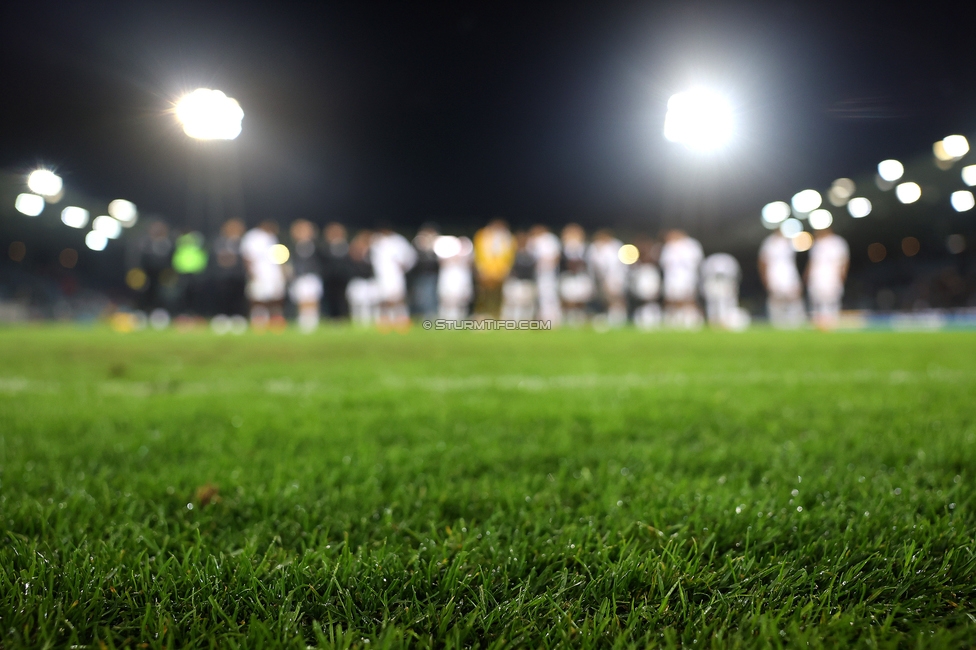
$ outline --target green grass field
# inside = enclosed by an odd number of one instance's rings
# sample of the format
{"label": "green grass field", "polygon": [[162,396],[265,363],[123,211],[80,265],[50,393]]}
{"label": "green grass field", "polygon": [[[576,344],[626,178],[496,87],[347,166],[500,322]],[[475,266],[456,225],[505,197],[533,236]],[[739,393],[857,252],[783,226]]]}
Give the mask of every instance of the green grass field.
{"label": "green grass field", "polygon": [[976,499],[976,333],[750,333],[422,332],[389,335],[336,328],[308,337],[292,334],[219,338],[207,333],[116,333],[54,328],[0,330],[0,647],[378,647],[405,646],[952,647],[976,646]]}

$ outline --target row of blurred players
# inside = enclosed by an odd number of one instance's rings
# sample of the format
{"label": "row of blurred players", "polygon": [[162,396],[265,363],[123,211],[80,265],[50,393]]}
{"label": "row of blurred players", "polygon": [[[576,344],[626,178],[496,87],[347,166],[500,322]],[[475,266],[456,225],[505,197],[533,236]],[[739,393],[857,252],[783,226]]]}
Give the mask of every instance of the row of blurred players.
{"label": "row of blurred players", "polygon": [[[700,243],[678,229],[667,232],[660,243],[646,236],[625,245],[607,230],[598,230],[589,241],[580,225],[569,224],[557,235],[542,225],[513,233],[504,221],[495,219],[470,239],[441,234],[434,225],[423,226],[411,242],[388,227],[358,232],[350,241],[342,224],[330,223],[319,238],[316,226],[307,220],[294,221],[290,228],[290,250],[280,244],[277,224],[267,221],[247,232],[241,220],[226,221],[211,248],[211,280],[205,299],[220,316],[243,312],[246,297],[253,328],[283,327],[286,296],[297,306],[299,328],[308,332],[317,328],[324,300],[328,316],[350,316],[355,324],[400,327],[408,325],[410,315],[451,320],[473,317],[547,321],[575,325],[591,320],[607,327],[621,326],[631,319],[638,328],[698,328],[706,320],[715,327],[738,330],[749,326],[749,314],[737,305],[741,269],[733,256],[721,252],[705,257]],[[798,326],[805,320],[800,279],[791,242],[777,233],[765,241],[760,252],[760,269],[769,293],[770,319],[777,326]],[[151,302],[165,282],[166,257],[171,254],[174,267],[182,251],[171,252],[164,226],[151,229],[140,262],[149,273],[145,297]],[[839,294],[834,302],[813,299],[816,282],[810,285],[815,314],[839,311]],[[829,246],[828,237],[840,238],[828,232],[820,234],[811,254],[811,268]],[[842,295],[846,261],[836,271]],[[699,308],[699,292],[706,307],[704,316]],[[830,275],[815,271],[813,278]]]}

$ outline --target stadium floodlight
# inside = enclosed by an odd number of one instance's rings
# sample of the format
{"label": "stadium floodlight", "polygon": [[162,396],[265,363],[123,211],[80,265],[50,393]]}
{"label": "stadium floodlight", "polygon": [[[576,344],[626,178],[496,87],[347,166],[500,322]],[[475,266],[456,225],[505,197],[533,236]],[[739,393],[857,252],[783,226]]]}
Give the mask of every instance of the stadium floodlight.
{"label": "stadium floodlight", "polygon": [[100,232],[93,230],[88,232],[85,238],[85,243],[88,248],[94,251],[101,251],[105,249],[108,242],[108,238]]}
{"label": "stadium floodlight", "polygon": [[46,169],[37,169],[29,174],[27,180],[27,184],[31,191],[39,195],[50,198],[59,195],[63,188],[63,181],[58,175],[51,171]]}
{"label": "stadium floodlight", "polygon": [[976,165],[968,165],[961,170],[961,176],[964,183],[968,186],[972,186],[976,185]]}
{"label": "stadium floodlight", "polygon": [[963,212],[971,210],[976,205],[976,201],[972,192],[967,190],[960,190],[952,193],[950,197],[950,201],[953,208],[958,212]]}
{"label": "stadium floodlight", "polygon": [[138,212],[135,205],[131,202],[123,199],[115,199],[108,204],[108,214],[119,221],[123,227],[130,227],[136,224],[138,216]]}
{"label": "stadium floodlight", "polygon": [[238,137],[242,130],[242,121],[244,114],[238,102],[221,91],[204,88],[199,88],[179,99],[175,107],[176,117],[183,126],[184,131],[189,137],[205,140],[232,140]]}
{"label": "stadium floodlight", "polygon": [[282,265],[286,263],[290,257],[290,250],[283,244],[274,244],[270,249],[270,256],[273,262],[277,264]]}
{"label": "stadium floodlight", "polygon": [[685,145],[688,149],[703,152],[719,149],[728,143],[734,132],[734,113],[731,105],[726,98],[715,92],[704,88],[694,88],[687,91],[674,94],[669,100],[664,123],[663,135],[667,140]]}
{"label": "stadium floodlight", "polygon": [[899,184],[895,189],[897,199],[904,204],[910,204],[918,201],[922,193],[920,186],[916,183],[912,182],[905,182]]}
{"label": "stadium floodlight", "polygon": [[847,205],[848,213],[854,218],[862,218],[868,216],[872,210],[872,205],[869,199],[862,197],[857,197],[850,199]]}
{"label": "stadium floodlight", "polygon": [[762,218],[765,223],[772,224],[779,224],[789,217],[791,213],[790,205],[782,201],[777,201],[766,204],[762,209]]}
{"label": "stadium floodlight", "polygon": [[816,190],[808,189],[797,193],[792,198],[791,202],[793,210],[797,213],[802,214],[807,214],[820,207],[822,203],[822,197]]}
{"label": "stadium floodlight", "polygon": [[88,225],[89,219],[89,211],[76,206],[68,206],[63,209],[61,213],[61,219],[64,224],[70,227],[80,229]]}
{"label": "stadium floodlight", "polygon": [[39,216],[43,212],[45,205],[45,201],[43,197],[36,194],[22,193],[16,197],[14,205],[15,209],[25,215],[31,217]]}
{"label": "stadium floodlight", "polygon": [[944,138],[942,141],[943,148],[948,155],[955,159],[961,158],[969,152],[970,147],[967,139],[961,135],[951,135]]}
{"label": "stadium floodlight", "polygon": [[840,207],[846,204],[857,188],[855,184],[850,178],[839,178],[834,181],[828,193],[828,199],[830,203],[836,207]]}
{"label": "stadium floodlight", "polygon": [[103,215],[95,218],[92,223],[93,230],[102,234],[109,239],[116,239],[122,234],[122,226],[120,222],[112,217],[107,215]]}
{"label": "stadium floodlight", "polygon": [[822,230],[830,227],[833,221],[832,213],[825,209],[817,209],[810,213],[809,218],[810,227],[817,230]]}
{"label": "stadium floodlight", "polygon": [[447,235],[442,235],[435,238],[433,249],[436,256],[441,259],[448,259],[460,254],[462,247],[460,239],[458,237]]}
{"label": "stadium floodlight", "polygon": [[902,177],[904,173],[904,167],[902,163],[897,160],[889,159],[883,161],[878,164],[878,174],[883,181],[892,182],[896,181]]}
{"label": "stadium floodlight", "polygon": [[803,232],[803,225],[797,218],[788,218],[780,225],[780,230],[783,235],[788,238],[792,238],[796,236],[801,232]]}
{"label": "stadium floodlight", "polygon": [[618,258],[620,262],[627,265],[631,265],[637,262],[640,256],[638,248],[632,244],[623,244],[618,251]]}

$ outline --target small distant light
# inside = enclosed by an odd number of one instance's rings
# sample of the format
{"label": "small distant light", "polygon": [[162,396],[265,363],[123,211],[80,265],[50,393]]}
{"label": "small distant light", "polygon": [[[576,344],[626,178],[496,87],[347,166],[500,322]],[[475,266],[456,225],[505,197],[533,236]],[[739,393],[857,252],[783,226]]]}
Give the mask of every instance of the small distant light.
{"label": "small distant light", "polygon": [[821,230],[830,227],[833,221],[832,213],[825,209],[817,209],[810,213],[809,218],[810,227],[817,230]]}
{"label": "small distant light", "polygon": [[790,205],[785,202],[781,201],[775,201],[765,205],[762,210],[762,219],[769,224],[779,224],[789,217],[791,213]]}
{"label": "small distant light", "polygon": [[968,165],[961,170],[961,176],[964,183],[968,186],[972,186],[976,185],[976,165]]}
{"label": "small distant light", "polygon": [[946,153],[954,159],[960,158],[968,153],[970,148],[968,141],[965,136],[959,135],[951,135],[946,137],[942,141],[943,147]]}
{"label": "small distant light", "polygon": [[10,259],[15,262],[22,262],[26,255],[26,247],[24,243],[20,241],[13,241],[8,248],[8,254]]}
{"label": "small distant light", "polygon": [[136,223],[138,216],[138,212],[136,207],[132,202],[122,199],[115,199],[109,203],[108,208],[109,215],[116,219],[125,227],[131,227]]}
{"label": "small distant light", "polygon": [[878,164],[878,175],[885,181],[892,182],[896,181],[902,177],[904,173],[904,167],[900,161],[892,159],[887,159]]}
{"label": "small distant light", "polygon": [[27,180],[27,184],[31,191],[37,194],[47,197],[55,197],[60,193],[63,187],[63,181],[58,175],[51,171],[46,169],[38,169],[29,174]]}
{"label": "small distant light", "polygon": [[186,135],[198,139],[211,140],[215,139],[232,140],[238,137],[242,130],[242,121],[244,114],[237,100],[229,97],[221,91],[204,88],[199,88],[180,99],[175,106],[176,117],[183,126]]}
{"label": "small distant light", "polygon": [[732,137],[734,130],[734,113],[729,101],[717,93],[701,88],[697,88],[688,91],[675,94],[669,99],[664,125],[664,136],[667,140],[683,144],[689,149],[701,151],[715,150],[725,145]]}
{"label": "small distant light", "polygon": [[918,201],[921,196],[921,189],[919,185],[913,182],[904,182],[896,186],[895,190],[897,199],[904,204],[910,204]]}
{"label": "small distant light", "polygon": [[76,206],[68,206],[63,209],[61,213],[61,219],[64,224],[70,227],[79,229],[87,226],[89,221],[89,211]]}
{"label": "small distant light", "polygon": [[797,193],[792,198],[791,203],[794,211],[803,214],[808,213],[820,207],[822,203],[822,197],[816,190],[808,189]]}
{"label": "small distant light", "polygon": [[960,234],[952,234],[947,237],[946,244],[947,250],[952,254],[958,254],[963,252],[966,247],[966,242],[964,236]]}
{"label": "small distant light", "polygon": [[92,223],[93,230],[99,232],[109,239],[116,239],[122,234],[122,227],[119,221],[107,215],[103,215],[95,218]]}
{"label": "small distant light", "polygon": [[637,262],[639,258],[639,252],[637,247],[632,244],[623,244],[618,251],[618,259],[624,264],[631,265]]}
{"label": "small distant light", "polygon": [[862,197],[857,197],[850,199],[847,205],[848,211],[853,218],[862,218],[868,216],[872,210],[872,205],[869,199]]}
{"label": "small distant light", "polygon": [[828,199],[830,203],[836,207],[840,207],[846,204],[856,190],[856,185],[850,178],[839,178],[834,181],[828,193]]}
{"label": "small distant light", "polygon": [[100,232],[93,230],[88,232],[85,238],[86,247],[94,251],[101,251],[105,249],[108,242],[108,238]]}
{"label": "small distant light", "polygon": [[804,252],[809,250],[813,244],[813,236],[809,233],[804,231],[797,234],[791,241],[793,247],[796,252]]}
{"label": "small distant light", "polygon": [[271,258],[273,262],[280,265],[286,263],[290,257],[290,253],[287,247],[282,244],[276,244],[271,247],[270,252]]}
{"label": "small distant light", "polygon": [[803,231],[803,224],[797,219],[793,218],[789,218],[782,223],[780,227],[780,232],[786,237],[791,239]]}
{"label": "small distant light", "polygon": [[901,247],[904,254],[909,257],[915,256],[920,251],[920,243],[917,238],[910,236],[902,239]]}
{"label": "small distant light", "polygon": [[437,257],[441,259],[448,259],[460,254],[462,247],[460,239],[458,237],[447,235],[437,236],[434,242],[433,249]]}
{"label": "small distant light", "polygon": [[884,245],[880,243],[873,243],[868,246],[867,252],[870,262],[878,263],[885,259],[886,255],[886,249]]}
{"label": "small distant light", "polygon": [[43,197],[35,194],[23,193],[17,196],[15,200],[15,209],[23,214],[27,216],[34,217],[39,215],[43,212],[45,205],[45,201]]}
{"label": "small distant light", "polygon": [[78,252],[72,248],[67,248],[62,250],[59,256],[59,262],[64,268],[71,269],[76,266],[78,259]]}
{"label": "small distant light", "polygon": [[148,279],[147,275],[143,269],[139,268],[132,268],[126,273],[125,280],[128,287],[137,291],[145,287]]}
{"label": "small distant light", "polygon": [[967,190],[960,190],[952,193],[950,197],[950,202],[953,208],[958,212],[965,212],[971,210],[976,205],[976,201],[972,192]]}

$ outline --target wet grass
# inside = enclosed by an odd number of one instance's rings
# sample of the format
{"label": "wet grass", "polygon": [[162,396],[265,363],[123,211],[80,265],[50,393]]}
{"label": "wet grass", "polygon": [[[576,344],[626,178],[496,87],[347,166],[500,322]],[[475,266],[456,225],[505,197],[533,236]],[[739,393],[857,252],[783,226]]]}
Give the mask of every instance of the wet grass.
{"label": "wet grass", "polygon": [[976,474],[976,334],[843,334],[752,332],[740,335],[576,331],[382,334],[335,328],[310,337],[113,332],[48,329],[0,329],[0,647],[394,647],[399,646],[972,647],[976,642],[976,570],[973,486]]}

